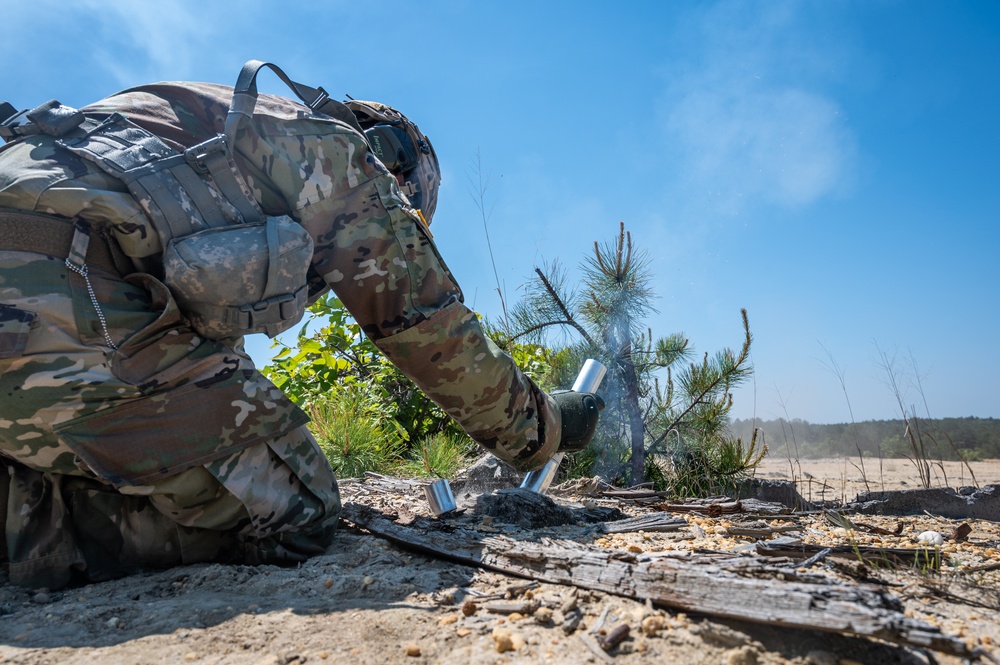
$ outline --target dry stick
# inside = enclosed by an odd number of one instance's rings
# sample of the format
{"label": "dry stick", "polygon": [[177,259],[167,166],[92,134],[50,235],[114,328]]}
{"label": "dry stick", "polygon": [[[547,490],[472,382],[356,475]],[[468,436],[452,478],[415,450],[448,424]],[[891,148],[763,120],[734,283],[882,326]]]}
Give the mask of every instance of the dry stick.
{"label": "dry stick", "polygon": [[763,528],[752,528],[732,526],[728,527],[727,531],[729,535],[739,537],[760,538],[782,533],[797,531],[802,531],[802,527],[797,525],[791,525],[789,526],[783,526]]}
{"label": "dry stick", "polygon": [[585,633],[576,633],[577,638],[600,660],[606,663],[614,663],[613,658],[606,653],[594,637]]}
{"label": "dry stick", "polygon": [[807,559],[800,564],[800,567],[804,568],[808,568],[823,559],[833,551],[832,548],[824,548],[813,556]]}
{"label": "dry stick", "polygon": [[620,623],[610,631],[602,638],[598,638],[598,644],[606,651],[610,651],[616,647],[630,635],[630,626],[626,623]]}

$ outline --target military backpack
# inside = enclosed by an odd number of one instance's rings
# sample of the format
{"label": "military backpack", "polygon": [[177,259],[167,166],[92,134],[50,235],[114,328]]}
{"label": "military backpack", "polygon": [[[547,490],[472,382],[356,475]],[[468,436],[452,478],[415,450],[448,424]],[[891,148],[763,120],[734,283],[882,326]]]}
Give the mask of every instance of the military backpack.
{"label": "military backpack", "polygon": [[257,60],[246,62],[238,77],[223,134],[178,153],[159,138],[116,112],[100,122],[54,100],[19,114],[8,102],[0,103],[0,136],[9,142],[40,132],[56,137],[58,145],[96,164],[101,170],[122,181],[142,207],[159,236],[164,248],[161,279],[170,289],[194,329],[206,338],[219,339],[261,332],[273,337],[302,319],[308,296],[307,275],[314,246],[307,230],[287,216],[265,216],[233,159],[232,149],[239,126],[251,118],[257,99],[256,76],[263,67],[270,67],[312,111],[346,122],[365,135],[352,112],[321,89],[295,83],[277,66]]}

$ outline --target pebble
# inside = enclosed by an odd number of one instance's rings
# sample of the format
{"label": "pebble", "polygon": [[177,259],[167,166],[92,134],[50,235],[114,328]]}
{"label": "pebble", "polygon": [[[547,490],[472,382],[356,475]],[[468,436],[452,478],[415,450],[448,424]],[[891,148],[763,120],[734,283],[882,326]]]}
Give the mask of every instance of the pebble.
{"label": "pebble", "polygon": [[409,642],[405,647],[405,654],[410,657],[419,657],[421,654],[421,650],[418,644],[414,642]]}
{"label": "pebble", "polygon": [[495,644],[495,650],[499,653],[504,653],[513,650],[513,641],[509,635],[494,635],[493,637]]}
{"label": "pebble", "polygon": [[117,617],[112,617],[106,621],[106,625],[110,628],[118,628],[120,624],[120,619]]}
{"label": "pebble", "polygon": [[944,537],[941,533],[934,531],[924,531],[918,535],[917,539],[919,543],[930,545],[940,545],[944,543]]}
{"label": "pebble", "polygon": [[44,591],[40,591],[34,595],[32,599],[34,603],[41,604],[47,604],[52,602],[52,598],[50,594]]}
{"label": "pebble", "polygon": [[547,625],[553,621],[553,610],[550,608],[542,606],[533,615],[535,620],[538,624]]}
{"label": "pebble", "polygon": [[561,628],[566,635],[569,635],[576,631],[580,625],[583,617],[582,613],[578,610],[573,610],[565,615],[564,621],[561,624]]}
{"label": "pebble", "polygon": [[524,637],[518,633],[513,632],[504,628],[498,627],[493,630],[492,636],[494,641],[495,650],[499,653],[518,650],[525,645]]}
{"label": "pebble", "polygon": [[724,661],[726,665],[757,665],[757,654],[751,647],[746,646],[732,649],[726,652]]}
{"label": "pebble", "polygon": [[666,628],[666,621],[661,615],[652,615],[643,619],[641,623],[641,629],[643,633],[648,636],[653,636]]}
{"label": "pebble", "polygon": [[466,600],[462,605],[461,610],[464,616],[471,616],[477,612],[478,606],[474,602],[470,600]]}

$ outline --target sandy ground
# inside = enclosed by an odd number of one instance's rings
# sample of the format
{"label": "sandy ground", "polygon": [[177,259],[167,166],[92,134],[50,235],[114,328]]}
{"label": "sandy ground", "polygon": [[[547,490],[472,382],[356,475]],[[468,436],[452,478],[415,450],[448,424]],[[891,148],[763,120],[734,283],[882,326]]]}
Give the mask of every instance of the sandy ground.
{"label": "sandy ground", "polygon": [[[861,462],[858,457],[851,458],[791,459],[775,457],[768,455],[756,469],[756,477],[767,480],[787,480],[794,481],[803,497],[811,501],[832,500],[846,502],[865,492],[916,489],[920,487],[920,475],[914,463],[906,459],[866,459]],[[981,486],[1000,483],[1000,460],[986,460],[965,464],[958,462],[932,462],[929,466],[932,487],[944,487]]]}
{"label": "sandy ground", "polygon": [[[0,583],[0,663],[39,665],[70,663],[177,663],[250,664],[349,663],[384,665],[391,663],[670,663],[840,665],[863,663],[960,663],[959,658],[858,638],[695,616],[610,594],[536,583],[407,551],[346,524],[330,551],[297,568],[196,565],[58,592],[31,591]],[[822,560],[811,570],[852,583],[878,581],[899,598],[907,615],[937,626],[1000,661],[996,643],[1000,621],[1000,569],[1000,524],[972,520],[968,542],[947,544],[947,563],[940,572],[877,569]],[[732,515],[713,518],[687,515],[690,526],[674,532],[617,534],[587,544],[624,553],[681,551],[745,552],[753,541],[727,535],[735,523],[770,524],[753,516]],[[927,515],[907,517],[863,517],[865,522],[900,532],[898,536],[849,536],[814,514],[787,516],[806,543],[835,544],[847,538],[896,547],[912,547],[917,534],[930,528],[948,534],[958,523]],[[345,498],[387,512],[427,514],[426,502],[418,491],[367,491],[363,483],[343,486]],[[851,493],[860,473],[840,460],[796,464],[796,477],[831,486],[828,492]],[[622,623],[630,627],[629,637],[607,653],[595,644],[601,631]],[[488,611],[491,602],[530,599],[540,608],[524,615]],[[588,501],[634,513],[653,510],[598,497],[570,496],[559,502],[576,506]],[[900,486],[914,476],[905,464],[885,464],[882,473]],[[768,460],[758,475],[771,479],[788,472],[787,460]],[[973,467],[981,482],[1000,480],[1000,462]],[[568,631],[566,621],[574,606],[580,612],[580,624]]]}

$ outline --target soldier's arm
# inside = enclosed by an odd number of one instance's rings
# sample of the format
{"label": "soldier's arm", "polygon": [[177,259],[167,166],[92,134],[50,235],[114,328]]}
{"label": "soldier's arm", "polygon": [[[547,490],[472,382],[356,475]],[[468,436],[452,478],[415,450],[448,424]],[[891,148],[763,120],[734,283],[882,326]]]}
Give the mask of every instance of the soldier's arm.
{"label": "soldier's arm", "polygon": [[475,314],[463,304],[462,293],[415,212],[406,205],[393,178],[369,152],[361,136],[350,130],[330,131],[326,134],[269,137],[267,161],[270,179],[282,189],[294,216],[312,235],[316,246],[312,264],[386,356],[463,427],[470,436],[498,457],[523,470],[539,467],[556,451],[560,436],[560,413],[550,398],[516,367],[512,359],[486,337]]}

